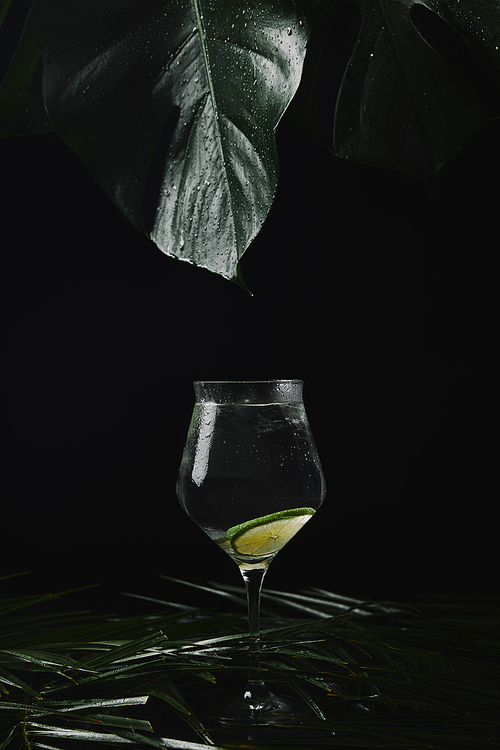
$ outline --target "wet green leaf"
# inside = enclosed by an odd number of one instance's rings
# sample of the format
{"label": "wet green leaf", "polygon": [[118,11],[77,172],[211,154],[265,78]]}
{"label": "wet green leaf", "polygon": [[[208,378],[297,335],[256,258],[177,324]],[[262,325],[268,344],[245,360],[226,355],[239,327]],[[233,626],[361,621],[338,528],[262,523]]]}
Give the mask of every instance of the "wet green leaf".
{"label": "wet green leaf", "polygon": [[40,747],[48,747],[39,743],[36,738],[41,737],[49,739],[76,740],[83,742],[90,742],[113,745],[118,744],[135,745],[141,747],[151,747],[163,750],[167,747],[183,750],[199,750],[207,747],[198,743],[192,743],[175,740],[166,740],[145,736],[131,730],[125,731],[107,732],[66,728],[54,728],[49,725],[33,723],[27,728],[31,746]]}
{"label": "wet green leaf", "polygon": [[[332,87],[329,93],[327,79],[322,69],[336,52],[331,46],[342,41],[342,29],[337,25],[344,23],[348,33],[350,25],[338,10],[346,6],[337,0],[320,0],[315,6],[316,15],[302,85],[292,106],[294,120],[303,122],[304,127],[314,130],[325,109],[325,99],[336,97],[331,103],[333,136],[323,128],[322,136],[338,156],[371,165],[410,172],[431,183],[442,167],[483,128],[492,117],[499,114],[500,92],[500,56],[498,42],[500,31],[500,4],[495,0],[358,0],[349,5],[358,10],[359,28],[349,60],[336,61],[337,66],[345,65],[345,69],[332,71]],[[333,86],[336,77],[342,81],[338,92]]]}
{"label": "wet green leaf", "polygon": [[[53,128],[45,110],[42,91],[42,69],[40,57],[40,49],[29,15],[21,37],[20,43],[6,75],[0,86],[0,136],[10,136],[24,134],[32,134],[50,132]],[[0,27],[11,0],[0,5]]]}
{"label": "wet green leaf", "polygon": [[0,750],[5,750],[15,735],[18,728],[14,726],[8,733],[2,741],[0,741]]}
{"label": "wet green leaf", "polygon": [[167,674],[163,674],[160,678],[156,679],[150,686],[150,694],[164,701],[175,708],[189,725],[196,731],[199,736],[204,737],[209,744],[212,744],[208,733],[201,722],[192,711],[186,700],[178,689],[173,681]]}
{"label": "wet green leaf", "polygon": [[[311,750],[325,746],[383,748],[487,749],[493,746],[500,727],[498,708],[500,700],[500,643],[498,637],[499,603],[482,601],[479,610],[475,602],[436,600],[418,602],[418,606],[381,602],[346,601],[333,593],[316,591],[300,593],[276,592],[275,603],[280,612],[275,618],[270,608],[264,619],[262,660],[267,682],[278,692],[285,686],[297,693],[313,712],[301,729],[322,732],[305,737],[295,735],[285,746]],[[83,618],[79,629],[69,620],[67,634],[55,610],[52,620],[57,631],[76,640],[48,641],[30,652],[31,659],[19,658],[20,649],[5,649],[0,655],[2,669],[14,677],[7,696],[0,701],[0,747],[12,746],[16,727],[25,726],[32,747],[68,747],[71,741],[109,746],[200,748],[198,740],[210,743],[210,735],[192,706],[193,695],[214,696],[228,675],[244,682],[248,667],[248,646],[240,629],[242,618],[229,612],[227,618],[215,610],[183,609],[173,606],[171,613],[110,620],[97,617],[92,623]],[[153,734],[147,720],[148,696],[162,703],[161,711],[180,717],[195,741],[170,740]],[[27,609],[22,623],[20,610],[12,613],[17,628],[12,628],[9,617],[0,618],[0,633],[6,643],[8,633],[21,628],[27,641],[38,629],[36,617]],[[326,614],[337,603],[349,606],[338,616],[305,617],[294,606],[298,602],[308,607],[307,599],[320,613],[323,599]],[[170,627],[175,631],[175,639],[156,641],[162,628],[167,636]],[[93,672],[78,672],[74,664],[92,666]],[[44,698],[42,701],[25,688],[27,684]],[[150,658],[158,647],[162,661]],[[78,673],[78,683],[66,678]],[[44,626],[47,634],[52,633],[47,620]],[[282,614],[289,605],[290,618]],[[96,650],[97,645],[106,647],[106,652]],[[247,747],[258,747],[248,740]],[[112,654],[121,656],[115,663]],[[71,655],[77,650],[78,661]]]}
{"label": "wet green leaf", "polygon": [[13,0],[1,0],[0,5],[0,27],[2,23],[7,12],[12,1]]}
{"label": "wet green leaf", "polygon": [[104,653],[100,653],[90,661],[90,665],[94,670],[105,665],[121,662],[126,662],[129,657],[135,657],[139,654],[143,657],[145,651],[152,648],[156,648],[153,654],[156,653],[156,649],[168,646],[167,639],[162,632],[151,634],[141,638],[113,644],[109,644]]}
{"label": "wet green leaf", "polygon": [[15,650],[5,649],[0,652],[0,659],[3,655],[9,657],[11,661],[17,662],[18,668],[32,670],[55,672],[60,674],[64,674],[65,670],[73,669],[85,672],[93,670],[87,668],[85,664],[77,661],[68,656],[62,657],[53,653],[27,649],[23,650]]}
{"label": "wet green leaf", "polygon": [[116,698],[98,698],[86,699],[68,700],[63,698],[58,700],[44,699],[43,703],[39,704],[38,709],[46,713],[54,709],[58,713],[70,713],[85,710],[86,712],[90,709],[118,708],[116,707],[144,705],[147,701],[149,695],[132,696]]}
{"label": "wet green leaf", "polygon": [[78,3],[61,0],[33,0],[33,23],[42,54],[44,102],[50,119],[60,136],[73,148],[120,210],[165,252],[237,281],[239,260],[267,217],[276,191],[279,167],[274,132],[299,83],[308,34],[302,0],[263,1],[255,4],[237,0],[185,0],[178,1],[94,0]]}
{"label": "wet green leaf", "polygon": [[16,687],[21,689],[25,692],[39,699],[40,695],[33,688],[20,678],[13,675],[5,669],[0,666],[0,692],[2,691],[8,694],[9,690],[4,687],[7,686]]}

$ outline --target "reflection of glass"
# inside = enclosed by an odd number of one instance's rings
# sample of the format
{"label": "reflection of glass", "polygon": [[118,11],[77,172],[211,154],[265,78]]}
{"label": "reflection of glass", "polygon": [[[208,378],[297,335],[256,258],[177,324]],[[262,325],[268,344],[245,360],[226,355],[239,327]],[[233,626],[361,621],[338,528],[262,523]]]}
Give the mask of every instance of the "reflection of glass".
{"label": "reflection of glass", "polygon": [[276,721],[278,713],[291,713],[285,701],[268,692],[258,671],[259,655],[259,610],[260,592],[265,572],[277,553],[312,516],[322,503],[326,489],[322,471],[302,400],[302,380],[272,380],[267,381],[199,381],[194,383],[196,400],[179,473],[177,491],[180,503],[188,514],[238,565],[245,583],[248,597],[251,663],[250,679],[241,700],[234,703],[230,712],[235,719],[269,723]]}

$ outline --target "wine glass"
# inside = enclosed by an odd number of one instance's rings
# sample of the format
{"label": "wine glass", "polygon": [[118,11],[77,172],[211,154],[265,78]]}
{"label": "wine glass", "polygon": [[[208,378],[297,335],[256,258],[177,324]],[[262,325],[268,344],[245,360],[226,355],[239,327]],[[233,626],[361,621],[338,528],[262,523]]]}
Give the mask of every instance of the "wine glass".
{"label": "wine glass", "polygon": [[268,724],[276,722],[278,716],[294,717],[298,711],[289,699],[277,696],[267,688],[260,672],[260,592],[266,571],[278,552],[315,513],[324,499],[326,487],[320,462],[310,429],[302,398],[303,381],[299,380],[263,380],[259,381],[194,381],[195,404],[182,458],[177,485],[177,495],[182,506],[191,519],[238,565],[246,587],[249,621],[250,665],[248,682],[242,695],[232,702],[218,719],[224,724]]}

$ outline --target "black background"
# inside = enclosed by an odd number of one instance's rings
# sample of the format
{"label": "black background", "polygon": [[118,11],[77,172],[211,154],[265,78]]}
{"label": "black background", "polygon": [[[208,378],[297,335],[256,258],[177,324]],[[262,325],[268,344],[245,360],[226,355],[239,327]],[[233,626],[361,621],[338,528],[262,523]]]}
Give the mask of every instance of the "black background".
{"label": "black background", "polygon": [[238,569],[183,513],[175,497],[175,480],[193,403],[192,379],[303,378],[305,401],[329,488],[322,510],[272,564],[265,583],[293,591],[316,585],[348,595],[406,599],[420,593],[496,593],[497,553],[496,417],[493,396],[493,363],[497,347],[496,268],[498,249],[499,159],[498,122],[491,125],[442,172],[432,196],[412,178],[338,160],[314,142],[282,124],[278,131],[281,175],[277,198],[264,228],[242,260],[243,273],[253,295],[210,273],[165,256],[118,213],[71,151],[53,134],[0,141],[2,196],[1,211],[3,422],[1,529],[1,574],[30,569],[33,575],[10,585],[17,590],[53,590],[99,581],[107,590],[196,599],[196,594],[172,589],[159,573],[203,583],[209,580],[238,583]]}

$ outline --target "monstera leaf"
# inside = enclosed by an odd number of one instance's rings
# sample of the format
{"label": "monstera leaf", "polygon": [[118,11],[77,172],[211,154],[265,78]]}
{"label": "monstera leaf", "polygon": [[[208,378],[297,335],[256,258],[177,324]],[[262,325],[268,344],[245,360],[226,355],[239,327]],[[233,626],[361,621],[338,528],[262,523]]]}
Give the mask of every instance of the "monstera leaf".
{"label": "monstera leaf", "polygon": [[[53,130],[44,106],[42,90],[42,70],[40,48],[31,22],[28,17],[18,49],[7,74],[0,88],[0,136],[43,133]],[[0,0],[0,28],[6,15],[12,0]],[[7,33],[13,33],[11,28],[7,27]],[[14,9],[17,7],[14,0]]]}
{"label": "monstera leaf", "polygon": [[[237,275],[238,261],[266,219],[276,191],[279,170],[274,130],[299,84],[307,39],[307,24],[299,1],[247,3],[242,0],[62,0],[34,0],[32,17],[41,48],[43,68],[43,95],[50,122],[84,162],[113,201],[133,223],[149,234],[162,251],[202,266],[231,279]],[[153,214],[143,202],[152,196],[154,205]]]}
{"label": "monstera leaf", "polygon": [[[335,155],[367,164],[410,172],[430,184],[445,163],[500,112],[500,4],[494,0],[264,0],[34,0],[19,48],[0,90],[0,135],[56,131],[85,163],[109,197],[132,223],[148,234],[162,251],[232,279],[239,279],[239,259],[259,231],[271,207],[277,187],[278,164],[274,132],[283,114],[317,137],[317,111],[332,113],[322,138]],[[358,25],[347,58],[337,53],[346,43],[346,8],[354,8]],[[16,5],[16,0],[0,0],[0,24]]]}
{"label": "monstera leaf", "polygon": [[[440,169],[487,124],[493,114],[500,115],[500,3],[496,0],[357,0],[347,4],[338,0],[320,0],[317,5],[301,87],[292,105],[293,119],[309,131],[315,132],[318,111],[332,110],[331,130],[322,136],[336,155],[366,164],[409,172],[431,183]],[[336,48],[345,44],[346,31],[353,35],[353,27],[356,35],[347,59],[335,56]],[[323,73],[322,69],[329,69],[330,82]],[[334,90],[334,79],[340,79],[340,85]],[[336,99],[328,105],[328,97]]]}

